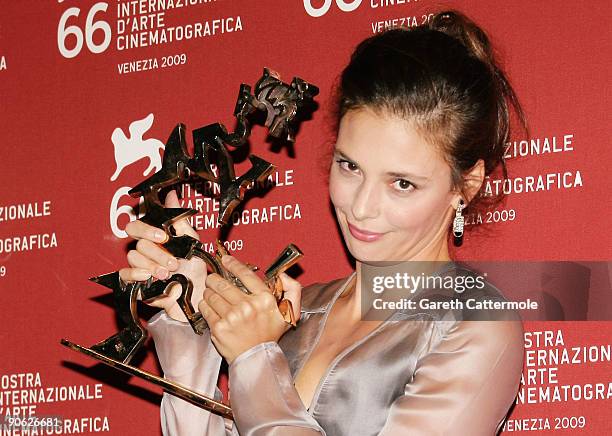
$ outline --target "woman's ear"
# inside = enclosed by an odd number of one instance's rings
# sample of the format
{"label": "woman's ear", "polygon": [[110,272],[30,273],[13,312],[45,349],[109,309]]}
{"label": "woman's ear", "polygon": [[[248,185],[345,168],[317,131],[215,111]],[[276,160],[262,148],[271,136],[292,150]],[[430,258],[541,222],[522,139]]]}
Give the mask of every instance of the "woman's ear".
{"label": "woman's ear", "polygon": [[462,191],[465,197],[466,203],[469,203],[478,192],[483,184],[485,175],[485,167],[483,159],[479,159],[474,165],[471,169],[464,173],[464,180],[463,187]]}

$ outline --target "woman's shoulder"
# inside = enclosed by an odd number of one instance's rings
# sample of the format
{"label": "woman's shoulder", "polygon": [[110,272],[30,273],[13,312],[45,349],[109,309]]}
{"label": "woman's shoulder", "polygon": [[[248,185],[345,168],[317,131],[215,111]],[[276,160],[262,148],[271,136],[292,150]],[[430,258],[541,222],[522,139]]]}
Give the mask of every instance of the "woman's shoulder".
{"label": "woman's shoulder", "polygon": [[506,319],[502,320],[466,320],[436,321],[437,335],[442,339],[452,340],[466,344],[472,344],[482,347],[492,349],[500,348],[501,349],[509,347],[522,352],[524,347],[524,330],[522,322],[517,319]]}
{"label": "woman's shoulder", "polygon": [[502,291],[487,279],[487,273],[476,270],[462,263],[453,263],[452,267],[445,274],[448,278],[452,278],[452,287],[448,288],[446,296],[451,299],[459,302],[458,306],[461,310],[455,312],[459,320],[470,321],[520,321],[520,316],[514,308],[515,304],[505,296]]}
{"label": "woman's shoulder", "polygon": [[506,349],[512,354],[523,355],[524,329],[518,312],[514,310],[512,304],[497,287],[486,279],[487,274],[476,270],[462,263],[453,262],[452,266],[441,275],[446,278],[452,278],[452,285],[440,292],[440,288],[423,294],[422,298],[427,298],[435,295],[436,300],[456,303],[450,309],[446,306],[433,312],[433,319],[437,319],[437,334],[438,338],[488,349],[490,351]]}

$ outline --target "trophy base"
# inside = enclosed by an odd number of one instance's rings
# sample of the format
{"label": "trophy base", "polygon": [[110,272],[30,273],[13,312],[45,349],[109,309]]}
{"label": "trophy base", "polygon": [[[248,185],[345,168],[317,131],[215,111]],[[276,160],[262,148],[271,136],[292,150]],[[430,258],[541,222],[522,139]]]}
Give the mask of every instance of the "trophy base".
{"label": "trophy base", "polygon": [[185,400],[199,407],[217,414],[229,419],[233,419],[232,411],[230,407],[222,403],[193,391],[188,388],[159,376],[155,375],[106,356],[90,348],[82,346],[62,338],[60,343],[65,346],[75,351],[93,358],[109,366],[126,373],[148,381],[163,388],[167,392]]}

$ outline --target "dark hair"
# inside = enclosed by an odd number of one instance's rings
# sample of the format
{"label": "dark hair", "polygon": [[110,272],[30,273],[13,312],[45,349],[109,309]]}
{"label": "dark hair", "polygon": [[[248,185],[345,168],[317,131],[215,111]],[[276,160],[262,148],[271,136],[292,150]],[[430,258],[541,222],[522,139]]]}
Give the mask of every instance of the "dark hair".
{"label": "dark hair", "polygon": [[[446,11],[436,15],[427,23],[418,27],[391,29],[366,39],[356,48],[347,67],[343,70],[337,90],[337,121],[349,110],[365,107],[409,120],[421,135],[430,143],[440,147],[452,170],[452,186],[463,192],[464,174],[483,158],[486,176],[501,168],[501,178],[507,178],[507,171],[503,157],[510,134],[511,108],[524,128],[525,119],[515,94],[505,75],[496,63],[488,37],[476,24],[458,12]],[[467,211],[486,209],[498,204],[502,197],[476,195],[469,204]]]}

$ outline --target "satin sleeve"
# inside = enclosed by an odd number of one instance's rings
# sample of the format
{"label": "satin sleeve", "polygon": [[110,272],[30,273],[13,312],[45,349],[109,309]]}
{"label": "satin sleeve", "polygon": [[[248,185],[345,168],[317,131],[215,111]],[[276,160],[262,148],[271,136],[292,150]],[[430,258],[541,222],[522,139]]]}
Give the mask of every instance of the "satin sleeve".
{"label": "satin sleeve", "polygon": [[415,436],[451,435],[488,436],[495,435],[502,426],[504,419],[516,396],[522,371],[524,350],[522,325],[520,321],[463,321],[454,323],[442,336],[437,345],[418,362],[411,382],[406,385],[404,394],[393,402],[386,423],[379,435],[394,436],[398,434],[408,434]]}
{"label": "satin sleeve", "polygon": [[[165,377],[206,396],[221,400],[223,396],[216,386],[222,359],[210,339],[210,332],[207,328],[201,336],[195,334],[188,323],[177,321],[169,317],[162,311],[150,320],[147,328],[155,343],[156,352]],[[198,407],[171,394],[164,393],[161,401],[160,412],[162,432],[164,436],[219,436],[234,435],[232,421]]]}
{"label": "satin sleeve", "polygon": [[[294,386],[286,357],[276,342],[266,342],[255,346],[238,356],[229,368],[230,398],[234,422],[200,408],[170,394],[164,393],[160,409],[162,433],[167,436],[238,436],[274,436],[287,435],[298,436],[325,435],[324,431],[306,410]],[[148,329],[154,340],[157,354],[166,378],[177,382],[202,394],[220,399],[222,393],[215,387],[222,359],[210,339],[210,333],[207,328],[202,336],[195,335],[188,324],[174,320],[162,312],[150,320]]]}
{"label": "satin sleeve", "polygon": [[276,342],[266,342],[257,345],[238,356],[229,367],[230,400],[234,415],[236,426],[241,436],[279,436],[283,435],[300,436],[325,436],[325,432],[313,417],[308,413],[295,388],[286,357]]}

